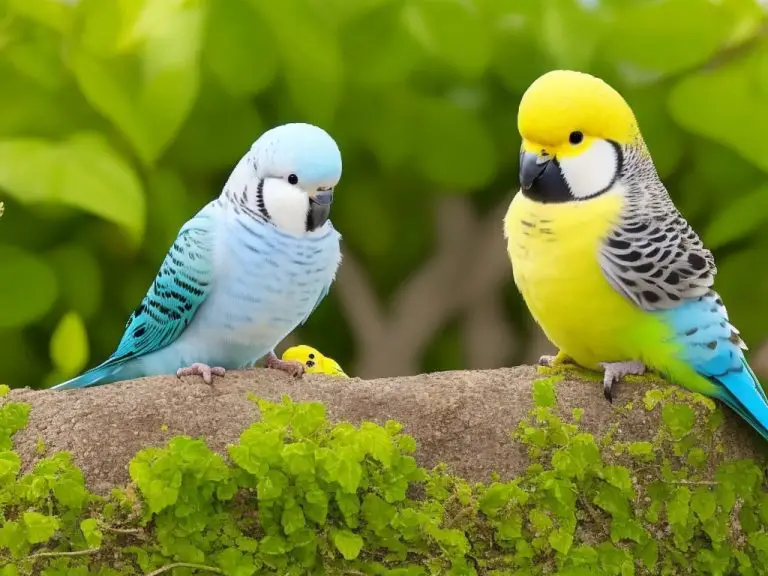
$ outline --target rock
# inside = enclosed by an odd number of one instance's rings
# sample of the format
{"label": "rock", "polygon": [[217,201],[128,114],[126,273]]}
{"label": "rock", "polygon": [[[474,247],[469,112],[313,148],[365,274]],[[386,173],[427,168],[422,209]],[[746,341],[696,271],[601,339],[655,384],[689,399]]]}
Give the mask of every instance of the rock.
{"label": "rock", "polygon": [[[532,382],[539,377],[535,367],[525,367],[480,371],[457,371],[370,380],[342,379],[311,375],[297,381],[278,371],[261,369],[228,372],[225,378],[216,378],[211,387],[198,378],[154,377],[85,389],[68,391],[13,390],[7,399],[31,403],[30,424],[13,437],[26,471],[40,458],[38,440],[43,439],[47,454],[64,450],[71,451],[91,490],[102,494],[129,481],[128,463],[141,448],[165,445],[172,436],[183,434],[204,439],[212,449],[226,455],[226,449],[258,416],[258,407],[248,399],[249,392],[276,402],[286,393],[295,401],[322,401],[332,422],[346,421],[356,424],[366,420],[382,424],[391,419],[401,422],[418,443],[416,458],[421,465],[429,468],[443,461],[455,473],[473,481],[487,481],[493,471],[508,479],[521,472],[528,463],[525,450],[509,436],[532,407]],[[613,406],[604,399],[601,384],[568,375],[557,386],[557,402],[560,412],[569,415],[574,407],[583,408],[582,428],[599,435],[618,422],[616,441],[650,439],[656,428],[657,414],[640,409],[629,412],[618,409],[630,401],[638,402],[654,383],[626,383],[616,386]],[[751,457],[764,449],[757,434],[726,408],[727,421],[723,435],[727,458]]]}

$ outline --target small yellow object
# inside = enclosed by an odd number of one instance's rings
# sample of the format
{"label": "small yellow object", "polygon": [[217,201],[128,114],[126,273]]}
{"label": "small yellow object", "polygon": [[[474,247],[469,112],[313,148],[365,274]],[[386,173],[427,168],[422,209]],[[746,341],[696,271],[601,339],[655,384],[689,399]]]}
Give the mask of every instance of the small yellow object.
{"label": "small yellow object", "polygon": [[336,361],[329,357],[326,357],[317,350],[307,345],[297,345],[289,348],[285,350],[282,356],[282,360],[287,361],[298,361],[305,365],[307,374],[321,374],[349,378],[344,372]]}

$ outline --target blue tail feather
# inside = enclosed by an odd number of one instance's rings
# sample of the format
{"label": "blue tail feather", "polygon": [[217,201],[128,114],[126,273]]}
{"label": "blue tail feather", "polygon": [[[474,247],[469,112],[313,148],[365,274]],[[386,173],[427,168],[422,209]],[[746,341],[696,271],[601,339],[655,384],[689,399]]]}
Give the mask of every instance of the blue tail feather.
{"label": "blue tail feather", "polygon": [[768,403],[761,385],[748,365],[744,360],[744,370],[731,373],[724,377],[720,377],[715,381],[719,385],[716,397],[727,405],[752,426],[764,439],[768,440]]}
{"label": "blue tail feather", "polygon": [[67,381],[52,387],[51,390],[64,390],[91,387],[116,381],[115,375],[118,371],[120,367],[113,364],[109,366],[106,362],[89,370],[78,376]]}
{"label": "blue tail feather", "polygon": [[682,357],[696,372],[717,386],[712,395],[726,404],[768,440],[768,398],[759,381],[745,359],[743,351],[746,347],[739,335],[738,330],[730,324],[727,312],[721,298],[712,290],[707,296],[684,302],[675,308],[660,312],[675,331],[674,341],[679,345]]}

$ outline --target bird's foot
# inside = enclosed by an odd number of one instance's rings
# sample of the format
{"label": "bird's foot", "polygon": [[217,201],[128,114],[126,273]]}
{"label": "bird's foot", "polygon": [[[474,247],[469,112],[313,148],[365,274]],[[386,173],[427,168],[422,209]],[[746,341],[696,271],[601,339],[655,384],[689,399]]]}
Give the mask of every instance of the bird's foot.
{"label": "bird's foot", "polygon": [[612,386],[622,378],[627,375],[641,375],[645,373],[647,369],[644,363],[637,361],[624,361],[626,362],[604,363],[599,364],[604,368],[604,395],[607,400],[612,403]]}
{"label": "bird's foot", "polygon": [[272,351],[267,355],[265,364],[266,368],[276,369],[285,372],[295,378],[301,378],[305,372],[305,366],[303,363],[296,361],[290,361],[282,360]]}
{"label": "bird's foot", "polygon": [[555,355],[543,355],[538,359],[538,364],[542,366],[552,367],[553,368],[557,366],[569,364],[574,365],[576,364],[574,360],[569,357],[561,352],[559,352]]}
{"label": "bird's foot", "polygon": [[211,367],[203,363],[193,363],[191,366],[178,369],[176,374],[178,378],[185,376],[198,375],[202,377],[203,381],[207,384],[212,384],[213,375],[220,376],[224,376],[226,372],[226,369],[222,367]]}

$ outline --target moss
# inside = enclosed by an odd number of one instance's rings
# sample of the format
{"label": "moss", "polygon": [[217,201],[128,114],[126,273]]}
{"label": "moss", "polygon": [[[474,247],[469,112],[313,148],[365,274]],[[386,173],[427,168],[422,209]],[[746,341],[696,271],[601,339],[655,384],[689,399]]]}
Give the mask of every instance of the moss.
{"label": "moss", "polygon": [[[768,499],[762,465],[750,460],[729,460],[718,449],[723,419],[720,409],[706,398],[667,385],[651,389],[641,401],[618,406],[616,426],[597,438],[579,427],[583,410],[561,416],[557,409],[557,374],[533,383],[534,408],[509,437],[527,448],[531,464],[520,477],[474,485],[449,473],[444,465],[425,471],[412,459],[415,443],[397,423],[330,426],[322,404],[258,401],[262,416],[228,450],[228,459],[210,451],[203,441],[182,436],[172,438],[164,448],[143,449],[130,463],[131,484],[104,498],[90,494],[67,453],[50,454],[29,473],[21,476],[19,458],[11,449],[11,436],[26,424],[29,407],[8,401],[0,409],[0,565],[0,576],[28,574],[76,575],[217,573],[238,576],[277,574],[485,575],[516,576],[556,573],[563,576],[650,574],[762,574],[768,567]],[[613,438],[617,426],[635,410],[651,415],[658,424],[646,437],[620,443]]]}

